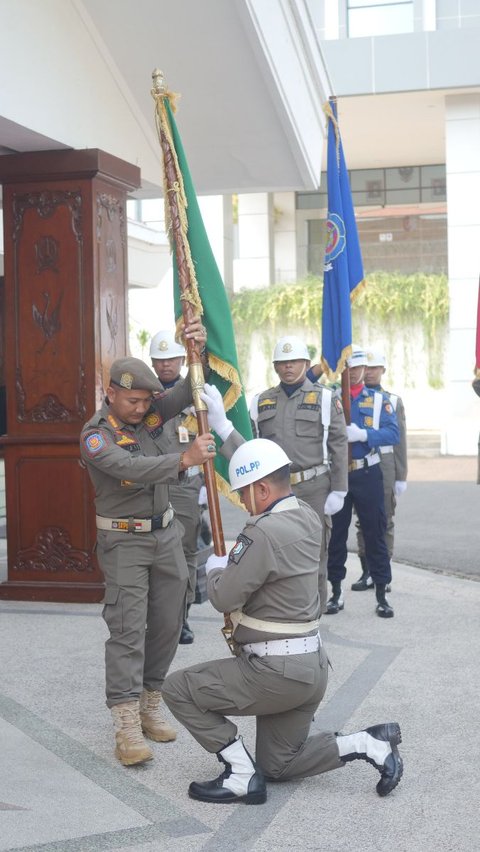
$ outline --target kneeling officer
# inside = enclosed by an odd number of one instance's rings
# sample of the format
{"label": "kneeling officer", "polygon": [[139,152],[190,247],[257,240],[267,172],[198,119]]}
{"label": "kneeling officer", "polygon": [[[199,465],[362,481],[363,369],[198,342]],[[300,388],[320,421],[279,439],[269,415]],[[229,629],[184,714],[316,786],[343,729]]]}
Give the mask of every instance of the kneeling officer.
{"label": "kneeling officer", "polygon": [[[257,439],[244,443],[224,415],[221,399],[214,392],[208,402],[210,424],[225,442],[221,452],[230,459],[229,474],[232,489],[237,490],[251,517],[227,557],[211,555],[206,563],[209,600],[219,612],[230,612],[236,656],[204,663],[169,674],[163,685],[163,698],[173,714],[208,752],[215,753],[226,769],[213,781],[190,783],[189,797],[211,803],[264,803],[267,797],[265,777],[280,781],[314,775],[343,766],[356,758],[372,763],[380,773],[376,792],[384,797],[399,784],[403,765],[396,746],[402,740],[398,723],[380,724],[344,737],[328,731],[309,736],[310,723],[327,687],[327,657],[318,631],[320,612],[318,577],[322,531],[317,512],[290,492],[290,462],[284,451],[271,440]],[[256,761],[249,755],[230,716],[257,716]]]}

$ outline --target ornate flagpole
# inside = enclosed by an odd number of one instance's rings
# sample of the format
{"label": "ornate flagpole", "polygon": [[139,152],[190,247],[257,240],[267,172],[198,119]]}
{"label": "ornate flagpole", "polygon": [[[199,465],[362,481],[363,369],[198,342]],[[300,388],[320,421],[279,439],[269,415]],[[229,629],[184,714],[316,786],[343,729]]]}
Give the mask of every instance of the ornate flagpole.
{"label": "ornate flagpole", "polygon": [[[187,229],[183,189],[183,182],[165,114],[164,99],[169,97],[164,81],[163,74],[158,68],[152,72],[153,85],[152,94],[156,104],[156,121],[158,134],[163,154],[165,205],[176,256],[184,322],[187,326],[196,314],[203,313],[186,234]],[[204,384],[203,366],[198,342],[188,338],[185,342],[187,352],[193,399],[198,425],[198,434],[204,434],[209,431],[206,405],[200,397]],[[213,460],[210,459],[203,464],[215,554],[220,556],[226,553]]]}

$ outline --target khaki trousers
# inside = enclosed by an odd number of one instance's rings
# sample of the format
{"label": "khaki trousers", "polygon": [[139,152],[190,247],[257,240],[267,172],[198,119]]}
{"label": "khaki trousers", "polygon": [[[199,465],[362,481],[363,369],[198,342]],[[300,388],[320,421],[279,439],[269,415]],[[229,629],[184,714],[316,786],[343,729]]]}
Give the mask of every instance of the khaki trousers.
{"label": "khaki trousers", "polygon": [[201,521],[201,512],[198,503],[199,492],[202,485],[202,479],[199,475],[189,478],[186,483],[180,486],[169,486],[169,497],[177,518],[184,527],[184,533],[182,539],[182,545],[188,569],[188,584],[186,601],[189,605],[194,602],[197,576],[197,547]]}
{"label": "khaki trousers", "polygon": [[238,728],[227,716],[256,716],[257,729],[256,742],[256,761],[267,777],[277,780],[285,780],[319,774],[344,765],[339,757],[335,734],[331,732],[308,735],[313,716],[325,692],[327,684],[327,655],[322,647],[318,653],[286,656],[257,657],[251,654],[208,662],[172,673],[165,680],[162,691],[163,698],[173,714],[208,752],[218,752],[234,739]]}
{"label": "khaki trousers", "polygon": [[151,691],[161,689],[166,674],[176,651],[183,621],[188,573],[181,542],[183,527],[174,519],[168,528],[148,533],[130,534],[98,531],[97,555],[106,581],[103,616],[110,633],[105,645],[106,687],[107,706],[138,699],[143,688]]}

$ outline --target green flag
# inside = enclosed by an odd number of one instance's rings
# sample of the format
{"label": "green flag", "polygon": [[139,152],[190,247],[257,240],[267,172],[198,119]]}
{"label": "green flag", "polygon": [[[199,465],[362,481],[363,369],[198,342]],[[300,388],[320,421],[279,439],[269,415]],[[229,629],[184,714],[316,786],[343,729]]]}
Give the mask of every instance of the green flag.
{"label": "green flag", "polygon": [[[172,97],[168,95],[157,102],[157,121],[161,121],[163,129],[169,138],[173,151],[179,183],[176,193],[182,224],[182,228],[193,296],[191,300],[197,313],[201,314],[207,331],[207,347],[211,372],[207,382],[215,385],[222,394],[226,411],[235,428],[248,440],[253,438],[249,414],[239,371],[233,326],[226,290],[213,254],[201,215],[195,191],[171,105]],[[215,460],[216,479],[219,491],[235,501],[235,496],[230,491],[228,476],[228,462],[218,453]],[[181,298],[176,255],[173,250],[174,288],[175,313],[177,320],[182,316]],[[169,206],[166,198],[165,204],[167,229],[169,222]]]}

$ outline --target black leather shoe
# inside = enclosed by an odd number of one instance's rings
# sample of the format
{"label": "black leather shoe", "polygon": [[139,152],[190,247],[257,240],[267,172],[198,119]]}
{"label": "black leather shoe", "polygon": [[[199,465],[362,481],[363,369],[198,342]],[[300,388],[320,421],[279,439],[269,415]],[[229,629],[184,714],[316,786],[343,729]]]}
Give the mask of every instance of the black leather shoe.
{"label": "black leather shoe", "polygon": [[326,614],[337,614],[339,611],[344,609],[344,603],[343,596],[338,597],[333,595],[327,602],[326,609]]}
{"label": "black leather shoe", "polygon": [[394,610],[386,600],[382,602],[377,604],[376,608],[376,612],[379,617],[384,618],[389,618],[394,617]]}
{"label": "black leather shoe", "polygon": [[179,644],[192,644],[194,640],[194,634],[189,625],[187,621],[185,621],[182,626],[182,628],[179,640]]}
{"label": "black leather shoe", "polygon": [[376,790],[379,796],[386,796],[397,786],[401,779],[403,774],[403,761],[399,754],[397,746],[402,740],[400,727],[398,723],[386,723],[367,728],[366,732],[376,739],[390,743],[391,751],[382,766],[367,758],[368,762],[372,763],[380,772],[381,778],[376,787]]}
{"label": "black leather shoe", "polygon": [[362,591],[372,589],[374,589],[374,583],[369,573],[362,573],[362,574],[358,581],[351,585],[351,589],[354,591]]}
{"label": "black leather shoe", "polygon": [[260,772],[256,771],[249,781],[247,792],[245,795],[237,795],[227,788],[223,787],[223,781],[230,774],[229,767],[217,779],[207,782],[192,782],[189,787],[188,792],[190,798],[201,801],[211,803],[232,803],[243,802],[246,804],[261,804],[265,802],[267,798],[267,792],[264,777]]}

